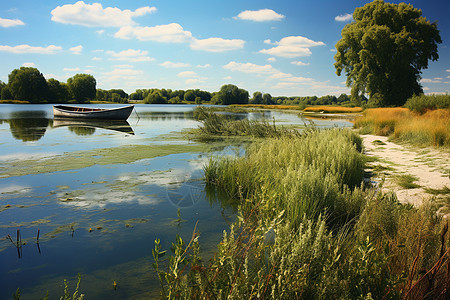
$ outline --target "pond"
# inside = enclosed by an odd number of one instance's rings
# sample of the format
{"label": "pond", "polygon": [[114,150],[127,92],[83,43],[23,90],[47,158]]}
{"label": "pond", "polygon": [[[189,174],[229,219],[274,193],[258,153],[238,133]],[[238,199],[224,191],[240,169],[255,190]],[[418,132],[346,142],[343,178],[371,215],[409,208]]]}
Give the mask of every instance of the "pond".
{"label": "pond", "polygon": [[[196,143],[188,140],[183,132],[201,125],[193,117],[194,105],[138,105],[126,122],[90,122],[53,120],[52,105],[17,105],[1,104],[0,112],[0,299],[9,299],[18,287],[22,296],[28,299],[39,299],[48,291],[51,299],[63,294],[63,280],[67,279],[71,292],[76,285],[78,272],[82,278],[80,290],[91,299],[132,299],[159,296],[159,284],[152,266],[152,251],[155,239],[160,238],[163,251],[169,249],[177,233],[187,242],[190,238],[195,226],[200,233],[200,246],[205,259],[213,253],[224,232],[235,218],[236,208],[213,192],[205,190],[202,168],[210,156],[235,155],[240,152],[239,145],[229,145],[222,143]],[[277,124],[301,124],[308,122],[298,114],[276,111],[238,113],[239,118],[276,120]],[[352,126],[350,122],[341,119],[315,120],[317,126]],[[22,247],[16,247],[17,239],[21,240]],[[115,281],[118,289],[112,288]]]}

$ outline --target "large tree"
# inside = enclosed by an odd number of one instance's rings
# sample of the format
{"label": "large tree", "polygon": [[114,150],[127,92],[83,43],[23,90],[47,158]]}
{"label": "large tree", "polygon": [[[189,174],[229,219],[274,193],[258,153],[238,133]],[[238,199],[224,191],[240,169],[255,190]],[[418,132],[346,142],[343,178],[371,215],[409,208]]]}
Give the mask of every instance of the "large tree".
{"label": "large tree", "polygon": [[247,90],[241,89],[236,86],[231,84],[227,84],[222,86],[219,92],[216,93],[212,99],[214,103],[219,104],[225,105],[234,104],[247,104],[249,100],[249,94]]}
{"label": "large tree", "polygon": [[96,96],[96,82],[95,78],[91,75],[87,74],[77,74],[67,80],[67,84],[69,91],[71,95],[76,101],[81,103],[85,102],[90,99],[94,99]]}
{"label": "large tree", "polygon": [[344,27],[342,31],[342,39],[336,44],[335,67],[339,76],[344,72],[347,77],[347,86],[352,87],[351,92],[352,101],[358,102],[364,94],[368,94],[370,103],[377,106],[396,106],[403,105],[410,96],[424,92],[419,82],[422,69],[427,68],[429,59],[434,61],[438,59],[437,44],[442,42],[436,23],[431,23],[422,15],[422,11],[404,3],[396,4],[386,3],[381,0],[376,0],[360,8],[356,8],[353,14],[354,21]]}
{"label": "large tree", "polygon": [[34,103],[45,101],[48,95],[48,88],[47,83],[43,75],[38,69],[30,67],[22,67],[19,69],[15,69],[9,74],[8,79],[8,88],[14,99],[19,100],[25,100]]}

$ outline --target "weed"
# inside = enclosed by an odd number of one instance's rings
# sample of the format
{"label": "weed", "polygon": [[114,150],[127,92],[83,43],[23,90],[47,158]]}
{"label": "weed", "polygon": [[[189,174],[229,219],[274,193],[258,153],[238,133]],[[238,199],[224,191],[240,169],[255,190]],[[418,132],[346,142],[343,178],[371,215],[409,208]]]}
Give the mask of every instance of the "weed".
{"label": "weed", "polygon": [[400,186],[403,188],[408,189],[420,188],[420,185],[419,185],[413,182],[418,180],[418,178],[412,175],[406,174],[402,174],[404,175],[397,175],[393,176],[394,181]]}

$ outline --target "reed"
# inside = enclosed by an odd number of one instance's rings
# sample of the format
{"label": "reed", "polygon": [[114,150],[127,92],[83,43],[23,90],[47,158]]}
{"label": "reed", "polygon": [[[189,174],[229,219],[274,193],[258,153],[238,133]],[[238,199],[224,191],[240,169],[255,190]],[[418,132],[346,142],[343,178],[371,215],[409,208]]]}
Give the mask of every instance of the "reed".
{"label": "reed", "polygon": [[428,111],[423,114],[415,113],[406,108],[376,108],[374,109],[367,109],[364,113],[363,117],[355,119],[354,127],[360,129],[360,133],[369,133],[378,135],[389,136],[400,141],[406,141],[419,146],[425,146],[450,147],[450,109],[440,109]]}
{"label": "reed", "polygon": [[311,107],[306,107],[303,112],[315,112],[334,113],[356,113],[361,112],[364,110],[360,107],[353,107],[333,106],[309,106]]}

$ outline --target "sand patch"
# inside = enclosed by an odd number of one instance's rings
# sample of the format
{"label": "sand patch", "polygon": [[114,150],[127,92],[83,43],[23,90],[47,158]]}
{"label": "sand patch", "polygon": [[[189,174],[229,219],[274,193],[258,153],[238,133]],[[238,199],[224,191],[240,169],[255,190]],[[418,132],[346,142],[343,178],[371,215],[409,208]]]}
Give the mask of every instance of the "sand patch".
{"label": "sand patch", "polygon": [[[395,192],[400,203],[409,203],[418,206],[425,200],[434,196],[426,191],[426,189],[440,190],[450,187],[450,151],[447,149],[419,148],[407,145],[401,145],[388,141],[388,137],[369,135],[362,135],[365,154],[376,159],[368,165],[374,170],[375,176],[374,180],[377,181],[385,180],[382,190],[390,190]],[[398,177],[405,175],[414,178],[414,184],[420,186],[415,188],[404,188],[398,184]],[[449,198],[448,194],[434,195],[438,198]]]}

